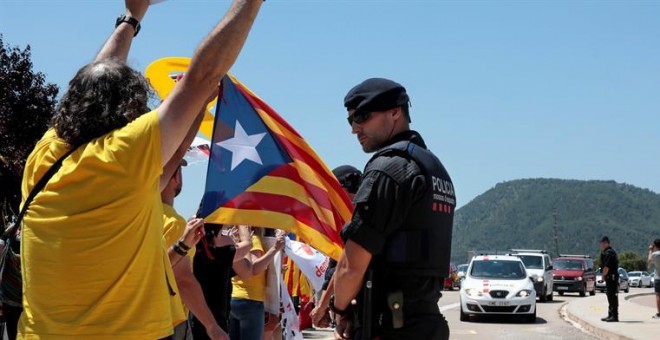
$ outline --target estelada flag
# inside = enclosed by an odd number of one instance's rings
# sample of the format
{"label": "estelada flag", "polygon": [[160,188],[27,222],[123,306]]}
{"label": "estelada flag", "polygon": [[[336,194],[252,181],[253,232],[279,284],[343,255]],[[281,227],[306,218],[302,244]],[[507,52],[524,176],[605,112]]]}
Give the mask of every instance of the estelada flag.
{"label": "estelada flag", "polygon": [[282,229],[297,235],[306,243],[335,259],[339,259],[343,246],[339,233],[342,227],[351,217],[352,203],[330,170],[302,137],[274,110],[231,75],[227,75],[222,79],[215,117],[207,175],[206,186],[200,215],[208,222],[226,224],[239,224]]}

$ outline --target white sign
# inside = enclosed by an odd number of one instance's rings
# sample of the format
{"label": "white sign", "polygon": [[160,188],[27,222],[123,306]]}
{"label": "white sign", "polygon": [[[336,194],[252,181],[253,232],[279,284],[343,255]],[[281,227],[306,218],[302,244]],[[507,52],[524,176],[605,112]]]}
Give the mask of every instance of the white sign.
{"label": "white sign", "polygon": [[329,258],[324,255],[315,249],[301,242],[291,240],[286,238],[285,253],[297,264],[301,271],[310,282],[316,291],[321,291],[325,279],[325,273],[328,267],[329,262]]}

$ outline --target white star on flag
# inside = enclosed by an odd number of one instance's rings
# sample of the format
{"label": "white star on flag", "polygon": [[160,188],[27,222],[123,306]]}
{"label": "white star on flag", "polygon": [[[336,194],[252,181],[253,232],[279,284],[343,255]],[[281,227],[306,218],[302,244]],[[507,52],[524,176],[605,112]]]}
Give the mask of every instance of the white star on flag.
{"label": "white star on flag", "polygon": [[236,124],[234,137],[217,143],[216,144],[232,152],[232,161],[231,168],[232,172],[243,160],[250,160],[258,164],[263,165],[262,161],[256,148],[266,134],[265,132],[253,135],[248,135],[243,128],[237,119]]}

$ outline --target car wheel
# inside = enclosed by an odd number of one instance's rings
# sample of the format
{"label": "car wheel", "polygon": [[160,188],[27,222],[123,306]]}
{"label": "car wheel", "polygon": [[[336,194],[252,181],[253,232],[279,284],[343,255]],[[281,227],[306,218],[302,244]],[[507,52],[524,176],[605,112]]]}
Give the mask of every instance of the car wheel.
{"label": "car wheel", "polygon": [[547,301],[547,291],[545,287],[544,288],[540,295],[539,296],[540,301],[543,302]]}
{"label": "car wheel", "polygon": [[525,317],[527,323],[535,323],[536,321],[536,311],[535,309],[534,313]]}
{"label": "car wheel", "polygon": [[553,301],[553,292],[549,292],[551,293],[547,296],[547,300],[549,301]]}
{"label": "car wheel", "polygon": [[629,288],[631,287],[627,286],[626,285],[626,289],[624,291],[625,293],[629,293]]}
{"label": "car wheel", "polygon": [[468,314],[463,312],[462,305],[460,308],[460,321],[465,322],[469,321],[469,316]]}
{"label": "car wheel", "polygon": [[579,296],[582,297],[586,296],[586,292],[587,290],[586,283],[580,292],[579,291]]}
{"label": "car wheel", "polygon": [[565,295],[564,294],[564,293],[565,292],[561,291],[557,293],[561,296]]}

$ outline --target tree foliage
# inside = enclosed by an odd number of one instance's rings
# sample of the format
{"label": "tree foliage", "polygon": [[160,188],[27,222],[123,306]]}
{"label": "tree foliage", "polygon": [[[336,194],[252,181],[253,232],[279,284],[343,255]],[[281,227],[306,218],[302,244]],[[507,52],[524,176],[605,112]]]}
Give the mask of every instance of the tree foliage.
{"label": "tree foliage", "polygon": [[588,181],[549,179],[521,179],[498,184],[456,211],[452,244],[452,259],[457,262],[465,262],[468,251],[485,249],[506,250],[513,248],[532,249],[544,249],[554,256],[560,254],[586,254],[597,260],[600,254],[599,241],[603,235],[608,235],[615,250],[621,254],[625,251],[644,255],[649,244],[657,237],[660,224],[660,195],[649,190],[610,181]]}
{"label": "tree foliage", "polygon": [[20,185],[26,158],[47,129],[50,120],[55,110],[56,98],[59,90],[57,86],[46,82],[44,74],[33,70],[30,45],[22,50],[14,46],[5,45],[2,34],[0,36],[0,224],[4,225],[7,221],[17,214],[20,201]]}
{"label": "tree foliage", "polygon": [[619,266],[629,271],[647,271],[648,269],[646,258],[642,258],[639,254],[632,252],[624,252],[619,255]]}

